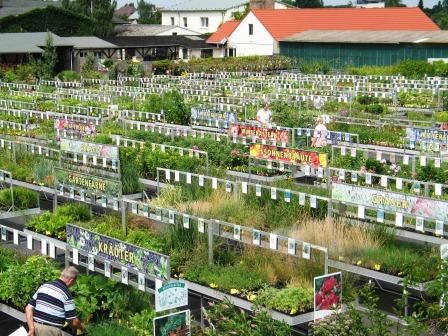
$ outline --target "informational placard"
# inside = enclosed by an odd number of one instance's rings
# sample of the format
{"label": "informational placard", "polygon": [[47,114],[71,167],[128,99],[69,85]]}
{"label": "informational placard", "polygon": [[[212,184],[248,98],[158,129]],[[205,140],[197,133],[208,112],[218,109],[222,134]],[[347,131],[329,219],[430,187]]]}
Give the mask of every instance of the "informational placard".
{"label": "informational placard", "polygon": [[154,317],[153,324],[154,336],[191,336],[190,314],[190,310],[186,310],[184,311],[178,312],[155,318]]}
{"label": "informational placard", "polygon": [[57,118],[54,122],[54,129],[55,129],[61,132],[65,131],[74,132],[75,132],[83,136],[96,135],[97,131],[96,129],[96,125],[92,123],[87,123],[79,121],[69,120]]}
{"label": "informational placard", "polygon": [[336,273],[328,274],[314,278],[314,321],[318,320],[330,315],[335,312],[342,308],[342,275],[341,271]]}
{"label": "informational placard", "polygon": [[289,143],[289,132],[288,130],[272,128],[266,128],[258,126],[241,124],[234,124],[228,127],[228,134],[230,138],[239,138],[243,137],[250,138],[256,137],[257,138],[267,140],[274,140],[280,143]]}
{"label": "informational placard", "polygon": [[60,144],[60,150],[65,151],[95,156],[113,160],[119,160],[119,154],[118,147],[114,146],[75,140],[68,139],[62,138]]}
{"label": "informational placard", "polygon": [[433,129],[419,128],[406,128],[406,135],[412,143],[412,141],[419,143],[420,142],[425,142],[443,144],[448,144],[448,131],[444,130]]}
{"label": "informational placard", "polygon": [[409,195],[382,190],[338,183],[332,183],[332,199],[338,201],[380,209],[386,212],[393,213],[401,213],[426,218],[430,218],[442,221],[448,221],[448,202]]}
{"label": "informational placard", "polygon": [[60,187],[62,184],[63,186],[72,187],[84,190],[94,193],[99,194],[103,194],[112,197],[117,197],[121,196],[121,186],[120,181],[108,179],[98,176],[84,174],[76,171],[60,168],[55,168],[56,179]]}
{"label": "informational placard", "polygon": [[145,273],[145,274],[165,281],[170,278],[170,257],[157,252],[144,249],[110,237],[93,232],[71,224],[67,224],[66,228],[67,240],[68,245],[75,249],[104,259],[121,265],[124,267]]}
{"label": "informational placard", "polygon": [[164,286],[157,288],[155,294],[155,302],[156,312],[177,308],[188,305],[188,288],[185,282],[171,282]]}
{"label": "informational placard", "polygon": [[292,148],[286,148],[268,145],[258,144],[251,144],[250,147],[250,156],[261,159],[280,161],[285,163],[292,164],[302,164],[306,165],[326,167],[328,162],[327,154],[323,153],[308,151]]}

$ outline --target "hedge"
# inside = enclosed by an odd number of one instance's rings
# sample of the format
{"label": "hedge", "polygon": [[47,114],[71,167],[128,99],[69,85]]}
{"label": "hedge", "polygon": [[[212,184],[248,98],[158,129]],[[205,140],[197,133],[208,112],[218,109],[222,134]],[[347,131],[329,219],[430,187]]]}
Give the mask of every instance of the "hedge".
{"label": "hedge", "polygon": [[19,15],[11,15],[0,19],[0,32],[4,33],[19,32],[41,32],[50,31],[59,36],[89,36],[94,35],[94,29],[95,25],[93,20],[85,16],[73,13],[64,9],[52,6],[48,6],[44,8],[35,9]]}

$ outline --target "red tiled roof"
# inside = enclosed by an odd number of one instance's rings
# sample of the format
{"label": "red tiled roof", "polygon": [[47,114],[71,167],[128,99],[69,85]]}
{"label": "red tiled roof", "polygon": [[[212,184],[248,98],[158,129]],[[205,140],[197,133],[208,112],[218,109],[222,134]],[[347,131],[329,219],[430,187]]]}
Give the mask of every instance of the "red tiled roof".
{"label": "red tiled roof", "polygon": [[301,32],[313,29],[318,30],[422,30],[441,30],[425,13],[418,8],[394,7],[396,8],[331,8],[309,9],[254,9],[252,12],[276,40]]}
{"label": "red tiled roof", "polygon": [[228,21],[224,23],[219,27],[217,31],[208,38],[206,42],[209,43],[221,44],[225,42],[228,37],[232,34],[241,21],[237,20],[231,20],[233,21]]}

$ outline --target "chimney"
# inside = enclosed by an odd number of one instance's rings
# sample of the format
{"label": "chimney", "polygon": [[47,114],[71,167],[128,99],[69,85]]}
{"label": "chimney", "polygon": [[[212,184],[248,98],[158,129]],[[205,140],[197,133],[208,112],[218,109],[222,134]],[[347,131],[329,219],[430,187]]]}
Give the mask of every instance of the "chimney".
{"label": "chimney", "polygon": [[249,5],[250,3],[250,9],[274,9],[275,7],[275,0],[250,0]]}

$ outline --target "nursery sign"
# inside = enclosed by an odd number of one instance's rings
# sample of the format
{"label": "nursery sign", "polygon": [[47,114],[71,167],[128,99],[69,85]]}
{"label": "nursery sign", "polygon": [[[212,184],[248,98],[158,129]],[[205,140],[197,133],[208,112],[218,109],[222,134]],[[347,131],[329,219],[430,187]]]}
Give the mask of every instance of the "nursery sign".
{"label": "nursery sign", "polygon": [[287,143],[289,142],[289,131],[285,130],[270,128],[265,128],[257,126],[238,124],[234,124],[229,127],[228,132],[229,137],[235,138],[236,137],[255,137],[266,140],[274,140],[278,142]]}
{"label": "nursery sign", "polygon": [[363,206],[377,208],[389,212],[394,212],[403,213],[415,216],[427,218],[431,218],[442,221],[448,221],[448,202],[446,202],[409,195],[382,190],[362,187],[338,183],[333,183],[332,188],[332,199],[337,201],[346,202]]}
{"label": "nursery sign", "polygon": [[77,121],[61,119],[55,119],[54,124],[54,128],[59,131],[71,131],[79,133],[83,135],[95,135],[96,133],[96,127],[94,124],[90,123],[85,123]]}
{"label": "nursery sign", "polygon": [[448,144],[448,131],[439,130],[435,129],[413,128],[406,128],[406,134],[408,138],[412,141],[419,142],[428,142],[444,144]]}
{"label": "nursery sign", "polygon": [[107,145],[87,142],[77,140],[65,139],[61,139],[61,150],[89,155],[110,159],[118,160],[119,156],[118,147],[114,146]]}
{"label": "nursery sign", "polygon": [[190,317],[190,310],[187,310],[159,317],[153,319],[153,324],[154,336],[191,336]]}
{"label": "nursery sign", "polygon": [[338,310],[342,308],[342,273],[340,272],[325,275],[314,278],[314,320],[320,319],[325,317],[331,315],[333,311]]}
{"label": "nursery sign", "polygon": [[159,253],[138,247],[116,239],[84,229],[68,223],[66,227],[67,241],[68,245],[75,249],[81,250],[87,253],[121,265],[127,268],[142,272],[150,276],[158,278],[165,281],[170,278],[170,257]]}
{"label": "nursery sign", "polygon": [[252,144],[250,147],[250,156],[257,158],[263,159],[280,161],[286,163],[297,164],[301,164],[326,167],[327,165],[327,154],[309,151],[302,150],[293,148],[285,148],[267,145],[257,144]]}
{"label": "nursery sign", "polygon": [[91,192],[103,194],[110,196],[116,197],[121,195],[121,187],[119,181],[111,180],[96,176],[88,175],[74,171],[60,168],[55,168],[56,179],[59,185],[69,186],[86,190]]}
{"label": "nursery sign", "polygon": [[156,289],[155,298],[155,302],[156,312],[172,309],[188,305],[188,288],[185,282],[173,282],[161,287]]}

